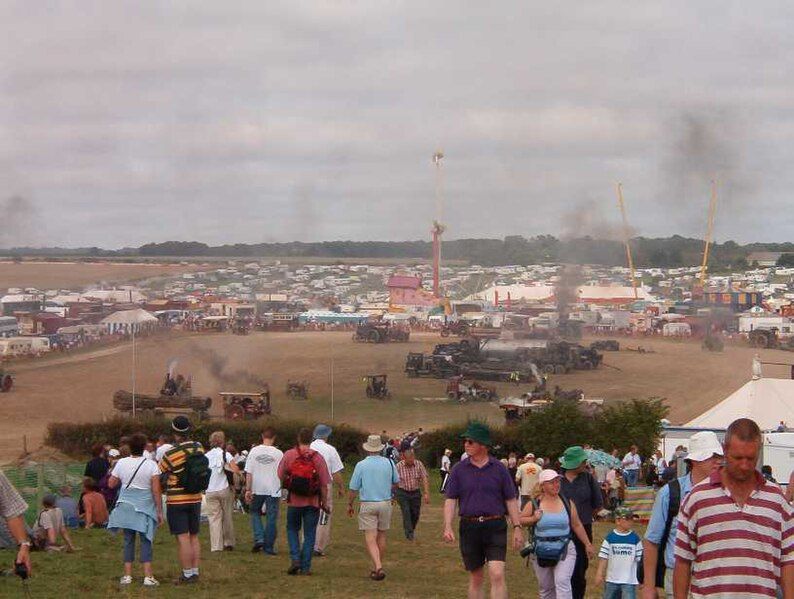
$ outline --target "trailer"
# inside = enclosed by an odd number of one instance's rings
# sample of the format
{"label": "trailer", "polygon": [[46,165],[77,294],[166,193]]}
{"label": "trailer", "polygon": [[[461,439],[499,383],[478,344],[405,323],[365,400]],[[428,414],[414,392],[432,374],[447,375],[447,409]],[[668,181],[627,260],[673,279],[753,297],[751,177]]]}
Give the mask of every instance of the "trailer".
{"label": "trailer", "polygon": [[150,395],[137,393],[133,396],[132,392],[125,390],[119,390],[113,394],[113,404],[115,409],[125,415],[132,415],[134,406],[136,415],[147,416],[181,414],[194,415],[200,422],[209,418],[209,411],[213,400],[209,397],[199,397],[191,395]]}

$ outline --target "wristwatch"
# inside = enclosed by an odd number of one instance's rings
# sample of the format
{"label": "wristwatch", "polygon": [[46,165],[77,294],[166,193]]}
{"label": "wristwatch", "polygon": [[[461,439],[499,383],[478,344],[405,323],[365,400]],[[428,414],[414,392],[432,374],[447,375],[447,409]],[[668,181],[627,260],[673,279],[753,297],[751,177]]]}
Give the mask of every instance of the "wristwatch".
{"label": "wristwatch", "polygon": [[18,547],[21,547],[25,546],[29,548],[31,546],[31,542],[28,540],[24,541],[22,541],[18,543]]}

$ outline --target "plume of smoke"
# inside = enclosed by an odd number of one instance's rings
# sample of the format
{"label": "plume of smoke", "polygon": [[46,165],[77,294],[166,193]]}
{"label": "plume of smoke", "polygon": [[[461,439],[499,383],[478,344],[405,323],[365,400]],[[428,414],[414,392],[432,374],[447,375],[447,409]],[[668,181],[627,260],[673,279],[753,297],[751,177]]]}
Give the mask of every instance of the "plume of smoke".
{"label": "plume of smoke", "polygon": [[[607,214],[618,215],[617,202],[613,199],[609,200],[605,199],[599,202],[593,199],[589,199],[580,202],[564,213],[561,218],[561,239],[565,241],[576,238],[589,237],[596,239],[618,241],[623,241],[624,233],[621,223],[616,219],[609,218]],[[629,229],[629,236],[634,236],[637,232],[633,229]]]}
{"label": "plume of smoke", "polygon": [[31,245],[36,235],[36,221],[37,211],[35,207],[30,201],[23,197],[16,195],[0,202],[0,221],[2,225],[0,229],[0,248],[10,248],[16,246]]}
{"label": "plume of smoke", "polygon": [[568,319],[570,311],[570,306],[578,301],[577,289],[583,283],[583,275],[581,266],[574,264],[564,264],[558,272],[558,279],[555,285],[555,301],[560,323],[565,323]]}
{"label": "plume of smoke", "polygon": [[747,147],[742,122],[727,111],[688,111],[681,114],[667,129],[671,132],[666,157],[662,162],[660,192],[663,205],[675,207],[666,214],[680,218],[679,229],[689,234],[702,235],[710,193],[710,181],[717,180],[719,193],[719,212],[730,212],[731,218],[736,218],[747,203],[743,200],[756,188],[754,178],[746,166],[742,148]]}
{"label": "plume of smoke", "polygon": [[207,348],[195,347],[194,351],[205,363],[211,376],[223,386],[244,385],[252,385],[259,388],[263,388],[268,384],[264,379],[254,374],[244,370],[227,371],[228,358],[221,355],[213,349]]}
{"label": "plume of smoke", "polygon": [[176,374],[176,370],[178,363],[178,359],[177,358],[173,358],[168,361],[167,369],[168,373],[171,378],[174,378]]}
{"label": "plume of smoke", "polygon": [[294,211],[292,230],[292,235],[294,239],[310,242],[318,239],[318,224],[320,221],[316,208],[314,198],[314,193],[315,189],[313,183],[300,183],[294,187],[291,199],[291,206]]}

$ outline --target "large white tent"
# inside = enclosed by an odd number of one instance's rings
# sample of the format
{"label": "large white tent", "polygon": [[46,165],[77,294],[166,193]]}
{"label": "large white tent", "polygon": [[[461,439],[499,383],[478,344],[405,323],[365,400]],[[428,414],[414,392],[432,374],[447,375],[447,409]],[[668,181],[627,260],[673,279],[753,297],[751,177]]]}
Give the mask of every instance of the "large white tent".
{"label": "large white tent", "polygon": [[[506,302],[509,296],[512,301],[532,303],[546,303],[554,301],[555,289],[554,285],[531,285],[516,284],[512,285],[499,285],[490,287],[467,297],[467,301],[481,300],[493,304],[497,298],[502,303]],[[634,289],[627,286],[605,286],[583,285],[576,288],[576,301],[583,303],[629,303],[634,301]],[[644,287],[638,287],[637,292],[637,299],[651,301],[656,299]]]}
{"label": "large white tent", "polygon": [[160,321],[152,314],[142,309],[133,309],[114,312],[100,322],[107,327],[110,334],[119,333],[129,334],[133,331],[137,333],[143,330],[147,330],[158,325]]}
{"label": "large white tent", "polygon": [[744,417],[753,419],[762,430],[775,430],[782,420],[790,426],[794,423],[794,380],[784,379],[755,377],[721,402],[686,424],[684,427],[714,429],[724,429],[736,419]]}

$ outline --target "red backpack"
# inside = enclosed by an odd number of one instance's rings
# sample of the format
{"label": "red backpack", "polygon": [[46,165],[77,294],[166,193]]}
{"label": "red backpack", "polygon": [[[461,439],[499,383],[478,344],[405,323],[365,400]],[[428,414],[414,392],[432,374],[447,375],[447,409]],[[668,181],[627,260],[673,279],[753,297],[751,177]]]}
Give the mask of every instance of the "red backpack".
{"label": "red backpack", "polygon": [[320,477],[314,462],[314,457],[318,452],[311,450],[305,453],[301,453],[299,449],[296,449],[298,454],[287,470],[284,482],[285,488],[292,494],[309,497],[320,494]]}

